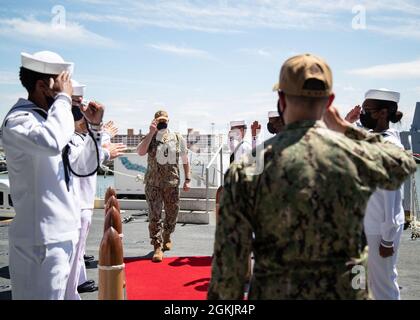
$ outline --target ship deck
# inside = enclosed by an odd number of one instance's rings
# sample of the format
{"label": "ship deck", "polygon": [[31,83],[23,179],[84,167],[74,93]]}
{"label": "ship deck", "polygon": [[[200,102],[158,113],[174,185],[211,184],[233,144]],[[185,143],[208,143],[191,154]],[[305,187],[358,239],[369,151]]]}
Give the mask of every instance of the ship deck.
{"label": "ship deck", "polygon": [[[212,214],[210,217],[210,224],[206,225],[180,224],[177,225],[173,238],[174,248],[170,251],[165,253],[166,257],[177,256],[212,256],[215,226],[215,218]],[[420,239],[415,240],[411,240],[411,232],[409,229],[404,231],[402,238],[399,254],[399,262],[398,266],[399,278],[399,283],[402,288],[401,293],[401,297],[405,300],[420,299],[420,279],[418,276],[420,265]],[[124,253],[125,257],[152,257],[152,248],[148,236],[148,228],[147,217],[143,212],[136,210],[127,210],[122,212],[122,218],[135,218],[127,223],[123,224],[124,242]],[[103,210],[95,210],[92,221],[92,224],[87,243],[87,254],[95,255],[95,260],[87,269],[88,278],[98,281],[98,273],[97,264],[99,245],[102,236],[104,216]],[[8,267],[8,222],[4,221],[0,223],[0,300],[7,300],[11,299],[11,291]],[[98,296],[98,292],[81,294],[82,300],[96,300]]]}

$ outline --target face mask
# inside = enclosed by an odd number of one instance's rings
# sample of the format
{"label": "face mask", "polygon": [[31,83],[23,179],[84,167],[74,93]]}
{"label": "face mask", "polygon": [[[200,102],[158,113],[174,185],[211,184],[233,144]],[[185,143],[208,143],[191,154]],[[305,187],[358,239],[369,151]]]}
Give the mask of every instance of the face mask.
{"label": "face mask", "polygon": [[78,106],[72,106],[72,112],[74,119],[74,121],[78,121],[82,119],[84,117]]}
{"label": "face mask", "polygon": [[49,109],[53,104],[54,104],[55,100],[54,98],[49,96],[45,96],[47,103]]}
{"label": "face mask", "polygon": [[273,123],[269,122],[267,124],[267,131],[268,129],[269,133],[274,134],[276,134],[276,131],[274,126]]}
{"label": "face mask", "polygon": [[360,114],[360,121],[362,125],[362,126],[368,129],[372,129],[372,130],[376,128],[378,121],[377,119],[373,119],[370,112],[365,112]]}
{"label": "face mask", "polygon": [[157,129],[160,130],[166,129],[168,126],[168,124],[164,122],[161,122],[157,124]]}
{"label": "face mask", "polygon": [[275,120],[275,122],[268,122],[267,125],[267,130],[272,134],[276,134],[280,132],[284,126],[282,119],[282,117],[276,117]]}

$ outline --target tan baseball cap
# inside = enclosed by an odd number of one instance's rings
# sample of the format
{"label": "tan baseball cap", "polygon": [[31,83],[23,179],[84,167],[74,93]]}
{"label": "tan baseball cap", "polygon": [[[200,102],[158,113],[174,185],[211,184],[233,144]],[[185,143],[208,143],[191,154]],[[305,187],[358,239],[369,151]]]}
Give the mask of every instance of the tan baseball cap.
{"label": "tan baseball cap", "polygon": [[167,112],[163,110],[162,110],[155,112],[155,117],[154,117],[156,121],[165,120],[165,121],[169,121],[169,117]]}
{"label": "tan baseball cap", "polygon": [[[331,69],[324,60],[311,54],[302,54],[289,58],[283,65],[280,72],[279,83],[275,84],[272,91],[278,91],[280,90],[287,94],[299,96],[314,97],[326,97],[331,95],[333,82]],[[310,79],[316,79],[321,81],[324,83],[325,89],[321,90],[312,90],[304,88],[305,82]]]}

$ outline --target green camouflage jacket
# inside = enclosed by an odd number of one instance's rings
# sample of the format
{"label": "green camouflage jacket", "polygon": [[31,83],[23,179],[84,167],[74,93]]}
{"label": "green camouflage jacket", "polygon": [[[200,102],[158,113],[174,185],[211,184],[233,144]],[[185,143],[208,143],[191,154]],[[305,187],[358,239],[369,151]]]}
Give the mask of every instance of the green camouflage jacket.
{"label": "green camouflage jacket", "polygon": [[168,132],[162,135],[156,134],[150,143],[148,151],[148,166],[144,181],[146,185],[156,187],[178,187],[180,182],[179,157],[188,153],[185,140],[181,135],[177,133]]}
{"label": "green camouflage jacket", "polygon": [[384,142],[380,135],[374,135],[355,128],[350,128],[343,134],[329,130],[322,121],[301,121],[286,126],[281,134],[265,142],[263,150],[259,156],[264,158],[262,174],[252,175],[255,165],[249,159],[231,166],[225,177],[224,192],[220,208],[220,217],[217,225],[211,279],[208,294],[208,299],[242,299],[250,252],[254,254],[255,262],[248,299],[362,299],[367,297],[367,290],[354,290],[352,268],[366,259],[365,250],[362,246],[363,217],[367,201],[377,187],[390,190],[397,189],[408,176],[416,170],[416,163],[409,154],[392,144]]}

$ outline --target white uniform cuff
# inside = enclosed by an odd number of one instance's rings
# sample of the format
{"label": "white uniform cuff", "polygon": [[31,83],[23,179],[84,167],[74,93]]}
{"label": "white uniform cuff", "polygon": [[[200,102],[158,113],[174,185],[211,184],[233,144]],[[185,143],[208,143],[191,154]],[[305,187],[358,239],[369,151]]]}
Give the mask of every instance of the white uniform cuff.
{"label": "white uniform cuff", "polygon": [[391,241],[386,241],[382,239],[381,241],[381,245],[384,247],[389,248],[393,248],[394,246],[393,242]]}
{"label": "white uniform cuff", "polygon": [[68,100],[68,101],[71,107],[72,103],[72,98],[67,94],[63,92],[58,93],[55,97],[55,99],[61,98],[62,97]]}

